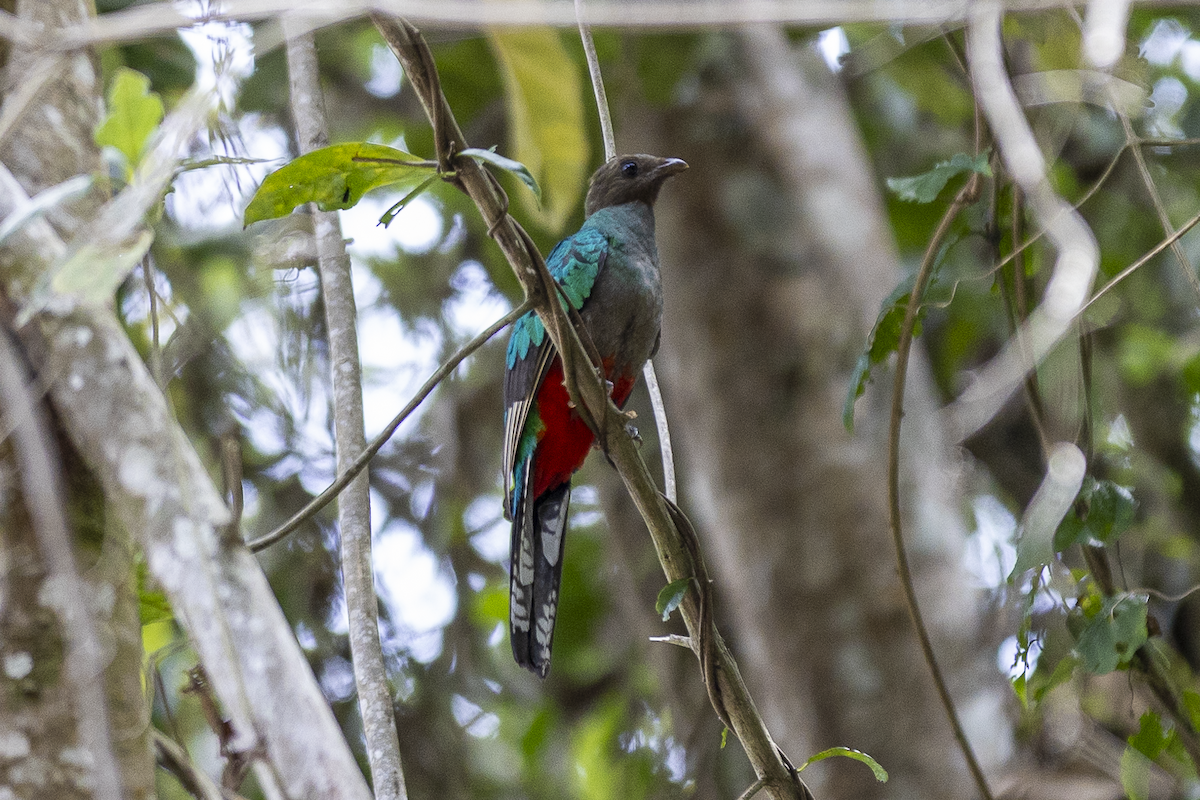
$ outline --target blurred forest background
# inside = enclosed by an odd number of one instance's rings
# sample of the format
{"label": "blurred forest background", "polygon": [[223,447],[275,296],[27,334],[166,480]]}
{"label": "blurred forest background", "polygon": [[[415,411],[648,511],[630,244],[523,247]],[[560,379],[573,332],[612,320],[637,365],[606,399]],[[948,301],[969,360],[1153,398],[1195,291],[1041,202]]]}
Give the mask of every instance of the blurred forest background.
{"label": "blurred forest background", "polygon": [[[946,411],[1042,301],[1059,253],[1014,182],[976,103],[964,20],[840,19],[798,8],[793,25],[596,26],[595,37],[621,151],[683,157],[692,169],[666,187],[656,209],[666,305],[658,367],[678,464],[680,504],[694,520],[714,584],[717,619],[770,733],[794,764],[839,744],[871,754],[891,774],[886,784],[851,759],[824,760],[802,772],[816,798],[956,798],[978,796],[922,658],[897,573],[888,520],[887,455],[892,353],[914,274],[933,241],[936,273],[926,296],[908,375],[899,487],[913,580],[957,713],[996,796],[1030,798],[1198,797],[1200,596],[1185,594],[1200,581],[1200,236],[1187,234],[1091,303],[988,425],[961,438]],[[0,797],[99,797],[70,656],[80,622],[60,597],[77,594],[95,627],[113,749],[126,797],[278,797],[259,768],[246,781],[234,717],[193,674],[201,658],[189,636],[209,617],[173,608],[199,573],[176,573],[154,548],[187,540],[150,504],[132,506],[121,488],[163,482],[174,504],[204,506],[176,463],[96,456],[146,417],[120,397],[149,374],[187,440],[151,430],[178,453],[193,450],[216,487],[230,462],[240,469],[241,531],[210,539],[236,571],[254,570],[239,542],[268,534],[335,478],[327,331],[309,213],[242,226],[244,208],[263,177],[297,154],[284,38],[314,28],[330,142],[372,141],[433,158],[431,126],[395,58],[366,17],[321,21],[271,6],[185,27],[170,16],[215,14],[222,4],[67,0],[0,0],[4,99],[0,111],[0,255],[8,361],[26,371],[60,472],[81,590],[47,548],[11,380],[0,386],[5,420],[0,460]],[[738,798],[756,779],[744,752],[713,713],[693,654],[650,638],[684,631],[654,612],[664,577],[642,520],[606,460],[595,453],[577,478],[552,672],[544,683],[514,665],[506,635],[508,527],[501,515],[502,335],[455,368],[369,466],[380,631],[408,795],[414,798]],[[1051,190],[1077,209],[1099,248],[1099,272],[1089,297],[1200,212],[1200,10],[1137,4],[1114,24],[1125,40],[1100,67],[1084,40],[1094,9],[1048,8],[1003,17],[1004,64],[1044,160]],[[376,191],[340,215],[352,262],[367,437],[375,436],[445,358],[521,301],[521,288],[473,204],[451,185],[436,181],[385,228],[375,223],[408,189]],[[544,253],[580,224],[587,177],[604,156],[582,48],[575,28],[471,25],[432,4],[415,22],[429,40],[446,96],[469,142],[526,163],[544,190],[541,204],[510,174],[499,175],[518,218]],[[332,505],[256,558],[354,758],[367,770]],[[65,296],[115,318],[146,364],[101,354],[113,377],[70,402],[76,368],[49,368],[80,318]],[[1054,442],[1074,442],[1087,466],[1052,522],[1045,557],[1017,547]],[[88,250],[80,242],[119,223],[144,226],[143,246]],[[661,473],[650,401],[640,386],[631,401],[654,475]],[[131,219],[112,203],[154,170],[165,175]],[[185,132],[167,164],[153,164],[162,109]],[[227,790],[225,794],[181,781],[170,746]],[[125,263],[119,283],[89,286],[78,269]],[[968,179],[979,190],[936,240],[938,224]],[[873,368],[848,430],[844,405],[864,363]],[[297,682],[276,682],[271,706],[304,708]],[[56,234],[67,256],[36,243]]]}

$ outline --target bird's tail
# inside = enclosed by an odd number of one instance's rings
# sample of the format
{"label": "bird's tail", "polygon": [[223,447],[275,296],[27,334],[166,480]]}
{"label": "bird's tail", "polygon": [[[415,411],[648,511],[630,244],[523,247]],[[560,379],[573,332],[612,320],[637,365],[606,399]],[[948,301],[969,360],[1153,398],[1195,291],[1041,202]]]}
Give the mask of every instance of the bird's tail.
{"label": "bird's tail", "polygon": [[569,481],[537,498],[532,497],[531,486],[526,485],[514,510],[511,540],[510,597],[510,635],[513,653],[517,663],[545,678],[549,671],[552,641],[557,610],[562,566],[563,539],[570,497]]}

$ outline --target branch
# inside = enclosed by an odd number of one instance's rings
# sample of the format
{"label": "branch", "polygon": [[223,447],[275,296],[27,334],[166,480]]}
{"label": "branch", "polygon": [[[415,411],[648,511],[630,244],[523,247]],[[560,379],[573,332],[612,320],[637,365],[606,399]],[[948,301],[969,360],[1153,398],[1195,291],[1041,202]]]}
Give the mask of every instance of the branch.
{"label": "branch", "polygon": [[54,440],[47,429],[45,414],[19,364],[23,364],[6,331],[0,334],[0,405],[3,409],[5,427],[12,430],[24,502],[31,518],[47,574],[43,584],[48,604],[57,611],[65,637],[66,669],[74,688],[79,740],[87,749],[93,762],[91,771],[97,797],[120,797],[122,783],[110,733],[108,708],[104,690],[105,662],[95,628],[95,617],[85,601],[85,585],[77,568],[64,507],[59,468],[53,455]]}
{"label": "branch", "polygon": [[958,214],[978,196],[981,176],[974,173],[944,214],[927,248],[910,294],[898,344],[892,400],[888,447],[888,486],[889,520],[897,562],[898,572],[923,655],[947,716],[976,785],[985,800],[992,800],[992,793],[960,721],[920,611],[903,537],[899,482],[900,434],[908,365],[914,330],[922,299],[941,245]]}
{"label": "branch", "polygon": [[[88,22],[49,30],[31,25],[5,12],[0,12],[0,38],[57,51],[76,49],[102,43],[126,42],[143,39],[210,22],[252,22],[284,16],[307,27],[330,25],[372,14],[403,16],[428,27],[476,31],[483,27],[527,27],[537,25],[571,29],[577,22],[572,5],[551,0],[515,0],[497,5],[468,0],[343,0],[335,5],[325,0],[228,0],[207,13],[185,14],[177,4],[160,3],[146,4],[102,15]],[[705,30],[766,23],[812,27],[861,22],[881,22],[914,25],[942,25],[966,21],[972,4],[956,0],[746,0],[742,2],[690,2],[686,0],[597,0],[589,4],[589,23],[607,28],[673,31]],[[1009,11],[1061,10],[1061,0],[1008,0],[1002,4]],[[1157,6],[1186,5],[1188,0],[1158,0]]]}
{"label": "branch", "polygon": [[448,375],[464,360],[498,332],[532,309],[532,304],[526,301],[498,320],[461,348],[436,371],[417,392],[409,402],[338,477],[332,484],[286,522],[272,532],[250,542],[248,546],[251,550],[257,552],[279,541],[324,508],[333,499],[359,474],[390,439],[401,424]]}
{"label": "branch", "polygon": [[[360,473],[339,496],[338,515],[344,593],[348,611],[351,654],[373,788],[377,800],[404,800],[407,796],[401,762],[395,714],[389,690],[379,634],[378,605],[372,570],[369,478]],[[338,468],[343,472],[365,448],[360,364],[357,343],[356,312],[349,261],[337,213],[315,209],[311,209],[318,256],[318,266],[329,343],[335,438]],[[287,57],[292,111],[301,155],[328,144],[323,96],[320,87],[316,48],[312,33],[287,37]]]}
{"label": "branch", "polygon": [[[651,533],[659,559],[669,580],[694,577],[698,572],[657,488],[625,427],[626,417],[612,404],[600,376],[591,367],[576,330],[567,322],[540,253],[520,226],[510,216],[490,174],[471,159],[455,159],[454,155],[467,144],[440,89],[432,57],[420,33],[408,22],[376,15],[372,18],[397,57],[434,126],[438,160],[453,163],[456,183],[472,198],[545,325],[555,347],[564,360],[564,376],[576,386],[586,411],[599,422],[600,444],[618,470]],[[811,796],[790,767],[786,765],[758,713],[732,657],[715,627],[702,633],[701,607],[694,592],[688,594],[682,607],[693,650],[700,650],[700,642],[712,637],[713,668],[722,705],[757,774],[771,798],[795,800]]]}

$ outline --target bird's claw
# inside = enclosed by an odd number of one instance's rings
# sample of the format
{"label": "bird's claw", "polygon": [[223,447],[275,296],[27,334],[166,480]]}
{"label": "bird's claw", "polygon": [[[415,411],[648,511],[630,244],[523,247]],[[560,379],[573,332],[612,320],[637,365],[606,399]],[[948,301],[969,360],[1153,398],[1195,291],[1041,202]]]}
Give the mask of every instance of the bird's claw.
{"label": "bird's claw", "polygon": [[629,437],[640,446],[644,443],[637,427],[631,423],[626,423],[625,428],[626,432]]}

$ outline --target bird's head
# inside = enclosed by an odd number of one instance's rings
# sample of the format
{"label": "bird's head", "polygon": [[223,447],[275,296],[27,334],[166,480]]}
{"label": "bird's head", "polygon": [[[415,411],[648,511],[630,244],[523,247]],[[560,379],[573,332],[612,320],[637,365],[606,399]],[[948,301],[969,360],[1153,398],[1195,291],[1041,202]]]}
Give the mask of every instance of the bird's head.
{"label": "bird's head", "polygon": [[678,158],[664,158],[643,154],[617,156],[601,165],[592,176],[585,204],[585,214],[589,216],[600,209],[637,201],[653,206],[662,185],[666,179],[687,169],[687,163]]}

